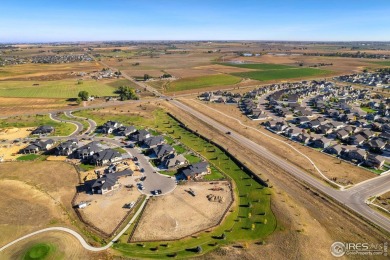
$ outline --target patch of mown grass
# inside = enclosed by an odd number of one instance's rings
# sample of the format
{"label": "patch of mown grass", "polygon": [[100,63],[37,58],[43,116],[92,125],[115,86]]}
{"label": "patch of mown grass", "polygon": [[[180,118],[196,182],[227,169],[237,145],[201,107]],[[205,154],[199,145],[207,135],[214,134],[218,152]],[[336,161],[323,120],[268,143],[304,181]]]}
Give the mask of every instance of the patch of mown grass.
{"label": "patch of mown grass", "polygon": [[55,132],[50,135],[53,136],[68,136],[76,130],[76,126],[74,124],[54,121],[50,119],[49,115],[42,115],[36,114],[38,115],[24,116],[17,116],[4,119],[0,119],[0,128],[19,127],[17,128],[28,127],[37,127],[43,125],[49,125],[55,127]]}
{"label": "patch of mown grass", "polygon": [[188,155],[184,155],[184,156],[190,164],[193,164],[201,161],[202,159],[195,155],[191,154],[186,154]]}
{"label": "patch of mown grass", "polygon": [[86,164],[81,163],[81,164],[78,165],[79,167],[82,171],[87,171],[92,170],[97,166]]}
{"label": "patch of mown grass", "polygon": [[181,145],[176,145],[172,147],[175,149],[175,150],[177,154],[182,154],[186,152],[187,152],[186,148],[185,148]]}
{"label": "patch of mown grass", "polygon": [[258,71],[243,72],[235,73],[231,74],[237,76],[244,78],[249,78],[254,80],[263,81],[281,79],[301,78],[303,77],[324,76],[329,74],[330,71],[311,68],[296,68],[292,69],[280,69],[276,70]]}
{"label": "patch of mown grass", "polygon": [[23,260],[40,260],[47,259],[55,250],[56,249],[54,245],[45,243],[39,243],[29,248],[23,257]]}
{"label": "patch of mown grass", "polygon": [[232,85],[239,83],[242,79],[238,76],[222,74],[215,74],[217,75],[212,75],[197,77],[193,77],[185,78],[174,81],[167,84],[167,92],[182,91],[192,89],[203,88],[215,86],[219,86]]}
{"label": "patch of mown grass", "polygon": [[23,155],[17,158],[16,160],[19,161],[32,161],[37,159],[41,156],[38,154],[26,154],[28,155]]}
{"label": "patch of mown grass", "polygon": [[63,120],[68,120],[80,122],[83,126],[83,131],[85,131],[89,128],[89,124],[87,120],[79,118],[73,118],[67,117],[64,113],[60,113],[57,117]]}

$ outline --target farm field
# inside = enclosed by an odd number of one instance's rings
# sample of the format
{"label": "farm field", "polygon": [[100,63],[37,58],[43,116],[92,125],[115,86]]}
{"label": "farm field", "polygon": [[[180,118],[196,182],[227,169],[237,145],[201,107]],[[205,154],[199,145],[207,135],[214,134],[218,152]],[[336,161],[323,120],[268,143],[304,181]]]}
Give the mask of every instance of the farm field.
{"label": "farm field", "polygon": [[54,110],[62,108],[66,108],[70,106],[75,107],[77,106],[76,102],[70,101],[66,101],[66,99],[50,98],[20,98],[0,97],[0,116],[4,116],[11,115],[27,113],[27,114],[36,113],[42,113],[45,111]]}
{"label": "farm field", "polygon": [[0,80],[30,80],[39,78],[42,79],[46,77],[49,78],[53,77],[53,75],[62,75],[59,77],[66,78],[71,78],[71,72],[90,72],[100,70],[103,68],[99,63],[95,62],[81,62],[79,63],[57,64],[24,64],[0,67]]}
{"label": "farm field", "polygon": [[232,75],[244,78],[249,78],[255,80],[262,81],[287,79],[311,77],[316,77],[329,75],[331,73],[330,71],[311,68],[296,68],[292,69],[276,69],[261,71],[246,72],[238,73],[232,73]]}
{"label": "farm field", "polygon": [[241,80],[241,78],[236,76],[221,74],[214,75],[189,78],[185,78],[174,81],[167,84],[167,92],[183,91],[184,90],[203,88],[217,86],[233,85],[239,83]]}
{"label": "farm field", "polygon": [[38,115],[33,116],[17,116],[4,119],[0,119],[0,128],[23,128],[30,127],[32,130],[37,127],[43,125],[49,125],[55,127],[55,132],[51,135],[60,136],[67,136],[71,134],[76,130],[76,126],[74,124],[57,122],[50,119],[49,115]]}
{"label": "farm field", "polygon": [[22,97],[45,98],[77,98],[78,93],[83,90],[88,91],[90,95],[101,96],[112,96],[116,95],[114,92],[116,88],[110,85],[114,82],[113,80],[101,81],[89,80],[85,80],[79,85],[77,80],[62,80],[58,81],[39,81],[38,86],[33,86],[33,82],[19,81],[0,81],[0,97]]}
{"label": "farm field", "polygon": [[280,70],[298,68],[296,67],[278,64],[262,63],[218,63],[221,65],[235,67],[239,68],[243,68],[259,70]]}

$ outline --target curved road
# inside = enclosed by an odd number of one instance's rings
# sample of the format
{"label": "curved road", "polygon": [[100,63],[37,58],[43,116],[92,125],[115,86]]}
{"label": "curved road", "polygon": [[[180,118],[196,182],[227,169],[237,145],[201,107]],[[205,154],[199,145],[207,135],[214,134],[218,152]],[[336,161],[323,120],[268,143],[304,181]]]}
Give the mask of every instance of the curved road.
{"label": "curved road", "polygon": [[116,242],[131,225],[132,224],[133,224],[135,220],[141,212],[146,203],[148,199],[148,198],[143,201],[143,202],[138,210],[133,217],[129,222],[124,229],[120,230],[122,231],[116,235],[115,238],[106,245],[102,247],[94,247],[88,244],[82,236],[77,232],[71,229],[63,227],[53,227],[47,228],[31,233],[13,241],[0,248],[0,252],[17,243],[20,241],[44,232],[57,231],[65,232],[72,235],[77,239],[78,239],[82,246],[87,250],[96,252],[100,251],[105,250],[112,246],[114,242]]}

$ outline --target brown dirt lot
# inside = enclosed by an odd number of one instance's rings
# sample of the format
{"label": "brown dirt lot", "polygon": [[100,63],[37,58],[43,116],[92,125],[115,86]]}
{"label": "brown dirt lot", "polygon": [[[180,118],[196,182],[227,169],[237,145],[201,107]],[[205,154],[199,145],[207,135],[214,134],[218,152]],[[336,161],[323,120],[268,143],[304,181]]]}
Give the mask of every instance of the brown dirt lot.
{"label": "brown dirt lot", "polygon": [[282,158],[285,158],[294,164],[309,172],[315,176],[321,178],[318,172],[311,165],[309,161],[290,148],[288,146],[269,138],[251,129],[246,129],[235,121],[219,113],[209,109],[207,109],[207,106],[211,107],[240,120],[245,124],[256,128],[263,133],[270,135],[280,140],[285,141],[311,158],[324,174],[329,178],[337,178],[337,181],[345,185],[350,181],[354,184],[377,176],[371,172],[345,162],[341,162],[337,159],[326,155],[307,147],[285,139],[284,138],[270,132],[259,126],[259,122],[250,120],[239,111],[237,107],[221,104],[210,103],[208,104],[204,103],[200,104],[200,103],[182,99],[183,102],[192,107],[206,114],[212,117],[221,123],[227,125],[234,130],[237,131],[255,141]]}
{"label": "brown dirt lot", "polygon": [[30,135],[31,131],[28,131],[32,129],[30,128],[9,128],[5,129],[0,129],[0,140],[12,140],[20,138],[24,138]]}
{"label": "brown dirt lot", "polygon": [[[2,197],[0,208],[5,209],[12,206],[12,211],[3,211],[1,217],[1,223],[0,230],[2,234],[7,234],[7,236],[1,236],[1,244],[12,241],[20,236],[46,226],[52,223],[61,223],[68,226],[69,222],[68,216],[76,217],[71,206],[71,201],[75,192],[75,187],[78,183],[77,173],[74,168],[68,164],[61,162],[33,161],[35,162],[8,162],[0,164],[0,178],[2,185],[6,184],[8,188],[0,189]],[[27,214],[31,211],[36,214]]]}
{"label": "brown dirt lot", "polygon": [[37,113],[39,112],[69,107],[69,104],[63,99],[55,99],[33,98],[10,98],[0,97],[0,116],[4,116],[18,114],[29,113],[31,114],[35,112]]}
{"label": "brown dirt lot", "polygon": [[[119,180],[122,186],[117,190],[102,195],[96,194],[92,195],[85,193],[80,193],[76,201],[76,204],[83,202],[90,202],[92,205],[80,210],[83,218],[108,234],[112,232],[122,219],[130,210],[123,208],[124,204],[137,201],[138,197],[142,194],[137,190],[136,185],[135,177],[124,177]],[[133,184],[135,188],[129,189],[125,188],[124,185],[128,185]]]}
{"label": "brown dirt lot", "polygon": [[380,243],[389,239],[358,218],[351,215],[320,195],[316,195],[312,190],[292,177],[286,172],[269,162],[245,149],[238,143],[224,135],[220,134],[197,119],[168,103],[163,103],[172,113],[192,129],[199,129],[200,133],[212,139],[226,148],[239,159],[263,179],[269,179],[274,191],[272,199],[272,209],[278,220],[278,230],[266,240],[266,245],[248,244],[249,248],[240,250],[231,246],[217,250],[199,258],[204,259],[218,259],[222,257],[226,259],[312,259],[314,255],[321,259],[332,259],[329,250],[332,243],[336,241],[345,241]]}
{"label": "brown dirt lot", "polygon": [[[216,225],[231,201],[231,194],[226,182],[220,182],[217,186],[223,187],[224,191],[215,191],[209,190],[215,186],[207,182],[190,182],[184,185],[179,185],[172,193],[159,197],[155,197],[149,201],[133,237],[133,241],[160,240],[176,239],[190,235],[204,229]],[[223,203],[208,201],[206,195],[213,194],[224,198]],[[191,187],[196,193],[195,198],[187,192]]]}
{"label": "brown dirt lot", "polygon": [[0,157],[1,157],[5,160],[16,160],[17,157],[21,156],[21,154],[18,154],[19,151],[27,146],[27,144],[17,144],[11,145],[13,144],[8,144],[6,145],[1,145],[0,148]]}

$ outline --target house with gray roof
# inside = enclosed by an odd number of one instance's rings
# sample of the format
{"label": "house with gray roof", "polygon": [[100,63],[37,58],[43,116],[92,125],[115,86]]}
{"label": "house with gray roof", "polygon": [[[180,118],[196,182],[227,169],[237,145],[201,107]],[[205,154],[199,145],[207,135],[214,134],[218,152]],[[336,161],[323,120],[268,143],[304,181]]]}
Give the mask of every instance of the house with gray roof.
{"label": "house with gray roof", "polygon": [[121,126],[114,131],[116,135],[123,136],[129,136],[129,135],[134,133],[138,130],[133,126]]}
{"label": "house with gray roof", "polygon": [[31,132],[31,134],[36,135],[49,134],[53,132],[55,130],[53,126],[45,125],[41,126],[40,126],[36,129]]}
{"label": "house with gray roof", "polygon": [[198,162],[200,163],[196,163],[183,168],[182,167],[180,172],[181,172],[187,180],[199,178],[201,176],[207,174],[211,173],[210,172],[209,164],[206,162]]}
{"label": "house with gray roof", "polygon": [[151,137],[144,139],[143,144],[146,148],[152,148],[162,144],[166,141],[165,140],[163,136],[151,136]]}
{"label": "house with gray roof", "polygon": [[163,168],[169,169],[172,168],[180,166],[185,165],[187,162],[186,158],[181,154],[177,155],[176,153],[173,153],[169,154],[162,159],[160,166]]}
{"label": "house with gray roof", "polygon": [[68,156],[74,152],[78,147],[78,145],[77,147],[78,142],[76,139],[72,139],[61,143],[56,147],[55,146],[54,151],[55,155],[60,156]]}
{"label": "house with gray roof", "polygon": [[54,141],[51,139],[45,140],[47,141],[37,140],[32,142],[26,147],[21,150],[20,149],[20,153],[29,154],[35,154],[41,152],[47,151],[48,150],[54,145]]}
{"label": "house with gray roof", "polygon": [[100,165],[105,165],[109,163],[113,163],[122,160],[122,156],[118,151],[108,148],[110,149],[106,149],[93,154],[90,160],[91,164],[97,165],[102,166]]}
{"label": "house with gray roof", "polygon": [[100,142],[93,141],[75,150],[74,154],[76,158],[83,159],[87,159],[94,154],[103,150],[99,143]]}
{"label": "house with gray roof", "polygon": [[175,151],[173,147],[167,144],[163,144],[156,146],[151,149],[151,152],[156,155],[157,159],[162,159],[163,157],[168,155],[174,153],[174,150]]}
{"label": "house with gray roof", "polygon": [[146,139],[151,137],[151,135],[148,131],[144,129],[140,129],[129,135],[130,139],[138,143],[141,143]]}

